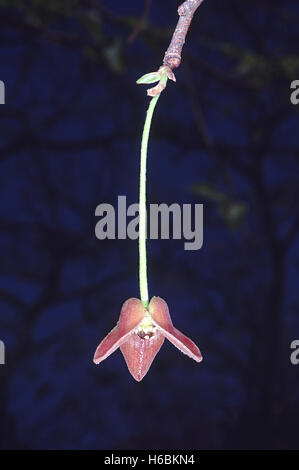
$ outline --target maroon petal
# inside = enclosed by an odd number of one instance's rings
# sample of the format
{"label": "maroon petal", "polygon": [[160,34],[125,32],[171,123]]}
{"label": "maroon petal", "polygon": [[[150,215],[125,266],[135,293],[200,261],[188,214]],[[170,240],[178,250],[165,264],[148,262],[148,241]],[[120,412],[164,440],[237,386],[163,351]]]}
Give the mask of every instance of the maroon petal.
{"label": "maroon petal", "polygon": [[97,348],[93,360],[97,364],[104,360],[118,348],[128,337],[134,330],[142,320],[144,316],[145,309],[141,301],[136,298],[131,298],[124,302],[122,307],[118,323],[106,337],[102,341]]}
{"label": "maroon petal", "polygon": [[148,339],[142,339],[135,333],[129,336],[127,340],[121,344],[120,348],[130,372],[136,381],[141,381],[148,371],[156,355],[164,342],[164,336],[160,332],[156,330],[155,334]]}
{"label": "maroon petal", "polygon": [[154,323],[160,330],[163,335],[175,346],[182,352],[187,355],[191,358],[198,362],[202,361],[202,356],[199,349],[194,343],[194,342],[187,337],[174,327],[172,323],[167,304],[164,300],[158,297],[153,297],[150,302],[149,307],[149,311]]}

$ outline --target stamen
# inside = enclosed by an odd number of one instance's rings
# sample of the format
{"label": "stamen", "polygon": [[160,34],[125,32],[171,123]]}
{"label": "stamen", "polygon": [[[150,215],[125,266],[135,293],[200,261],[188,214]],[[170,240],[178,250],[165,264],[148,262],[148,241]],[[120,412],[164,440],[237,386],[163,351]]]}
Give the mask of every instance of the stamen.
{"label": "stamen", "polygon": [[156,327],[153,323],[150,315],[147,310],[142,321],[139,326],[135,331],[135,333],[142,339],[146,339],[144,340],[150,339],[153,335],[154,337]]}

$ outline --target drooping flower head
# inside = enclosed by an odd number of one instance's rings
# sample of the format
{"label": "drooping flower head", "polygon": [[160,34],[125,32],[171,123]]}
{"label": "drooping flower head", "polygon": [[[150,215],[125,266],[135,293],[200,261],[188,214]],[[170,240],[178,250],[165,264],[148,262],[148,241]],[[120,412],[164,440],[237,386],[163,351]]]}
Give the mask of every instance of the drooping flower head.
{"label": "drooping flower head", "polygon": [[121,311],[118,323],[114,328],[102,341],[97,348],[94,357],[94,361],[97,365],[120,347],[129,370],[135,380],[141,381],[148,371],[154,358],[158,352],[166,338],[182,352],[198,362],[201,362],[202,356],[199,349],[192,341],[173,326],[167,304],[164,300],[158,297],[153,297],[150,302],[147,309],[138,298],[131,298],[124,302]]}

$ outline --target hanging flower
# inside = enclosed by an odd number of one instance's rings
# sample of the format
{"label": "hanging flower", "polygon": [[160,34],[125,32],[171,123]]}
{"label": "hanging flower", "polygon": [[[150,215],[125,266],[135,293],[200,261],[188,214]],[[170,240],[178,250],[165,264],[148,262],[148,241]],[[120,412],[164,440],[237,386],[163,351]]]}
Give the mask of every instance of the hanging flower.
{"label": "hanging flower", "polygon": [[118,323],[114,328],[102,341],[97,348],[94,357],[94,361],[97,365],[120,347],[122,353],[131,374],[136,381],[141,381],[148,371],[154,358],[158,352],[166,338],[182,352],[197,362],[201,362],[202,356],[198,348],[192,341],[173,326],[167,304],[164,300],[158,297],[153,297],[150,302],[147,308],[143,306],[142,302],[136,298],[130,298],[123,304]]}

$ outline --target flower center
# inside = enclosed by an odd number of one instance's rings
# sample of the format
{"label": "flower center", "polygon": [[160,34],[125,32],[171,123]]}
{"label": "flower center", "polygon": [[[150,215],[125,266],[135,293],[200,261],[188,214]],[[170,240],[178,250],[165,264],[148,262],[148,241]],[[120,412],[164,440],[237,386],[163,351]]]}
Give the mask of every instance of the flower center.
{"label": "flower center", "polygon": [[156,327],[155,326],[152,321],[151,317],[148,311],[147,310],[142,321],[138,327],[135,331],[135,332],[140,338],[145,340],[150,339],[153,335],[154,337]]}

